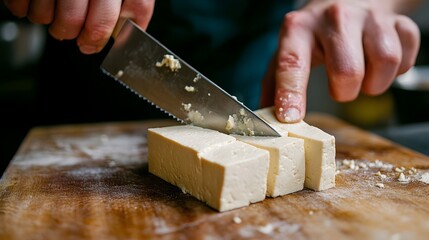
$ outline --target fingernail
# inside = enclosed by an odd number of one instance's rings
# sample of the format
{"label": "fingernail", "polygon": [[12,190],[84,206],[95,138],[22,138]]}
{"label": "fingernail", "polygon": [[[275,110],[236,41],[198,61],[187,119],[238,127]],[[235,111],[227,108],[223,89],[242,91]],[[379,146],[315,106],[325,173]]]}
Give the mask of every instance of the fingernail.
{"label": "fingernail", "polygon": [[85,54],[93,54],[97,52],[97,48],[96,46],[88,45],[82,45],[79,47],[81,52]]}
{"label": "fingernail", "polygon": [[295,108],[288,108],[282,115],[283,118],[285,122],[296,122],[300,120],[300,117],[301,115],[299,110]]}

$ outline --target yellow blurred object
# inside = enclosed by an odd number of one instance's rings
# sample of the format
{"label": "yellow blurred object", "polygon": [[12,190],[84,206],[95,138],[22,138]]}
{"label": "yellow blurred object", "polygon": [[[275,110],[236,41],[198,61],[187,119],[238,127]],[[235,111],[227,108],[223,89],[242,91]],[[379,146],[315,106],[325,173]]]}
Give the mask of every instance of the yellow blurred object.
{"label": "yellow blurred object", "polygon": [[358,98],[351,102],[341,104],[341,114],[343,118],[353,124],[363,128],[367,128],[380,127],[387,124],[393,115],[393,98],[390,92],[388,91],[382,95],[376,96],[368,96],[360,94]]}

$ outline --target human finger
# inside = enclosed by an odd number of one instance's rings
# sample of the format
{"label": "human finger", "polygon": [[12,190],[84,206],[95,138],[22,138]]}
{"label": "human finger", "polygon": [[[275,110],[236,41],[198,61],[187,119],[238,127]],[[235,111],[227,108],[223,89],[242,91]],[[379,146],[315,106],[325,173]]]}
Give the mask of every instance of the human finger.
{"label": "human finger", "polygon": [[362,34],[360,30],[362,27],[360,21],[348,21],[351,15],[351,10],[340,5],[333,5],[326,10],[324,20],[325,27],[318,32],[317,36],[323,48],[325,56],[325,64],[328,77],[331,96],[337,101],[350,101],[354,99],[358,96],[365,71],[364,58],[362,44]]}
{"label": "human finger", "polygon": [[306,101],[306,92],[311,65],[311,50],[315,44],[311,32],[308,28],[308,15],[301,12],[292,12],[286,15],[281,29],[275,74],[275,95],[274,102],[276,109],[276,115],[279,121],[286,122],[296,122],[303,119],[305,115]]}
{"label": "human finger", "polygon": [[86,19],[83,29],[78,37],[77,42],[81,52],[85,54],[91,54],[99,52],[105,46],[109,39],[117,21],[119,17],[121,6],[122,1],[118,0],[92,0],[89,5],[88,13]]}
{"label": "human finger", "polygon": [[398,71],[402,56],[401,44],[397,33],[394,27],[394,21],[385,18],[381,19],[370,15],[364,30],[363,40],[364,50],[366,58],[366,69],[364,78],[361,89],[363,93],[370,95],[377,95],[383,93],[390,86]]}
{"label": "human finger", "polygon": [[79,34],[85,21],[86,16],[89,3],[88,0],[83,0],[79,1],[73,0],[63,0],[59,1],[56,1],[55,11],[54,15],[54,19],[49,29],[50,34],[55,38],[61,40],[68,39],[72,39],[76,38]]}
{"label": "human finger", "polygon": [[49,24],[53,21],[54,17],[55,5],[55,0],[32,0],[28,11],[27,16],[30,21],[34,23],[41,24]]}
{"label": "human finger", "polygon": [[135,23],[141,27],[141,28],[146,29],[149,23],[153,13],[153,11],[155,4],[155,0],[125,0],[122,5],[120,16],[124,18],[128,18],[132,19]]}
{"label": "human finger", "polygon": [[4,3],[5,5],[9,10],[12,14],[18,17],[25,17],[27,14],[29,8],[30,0],[4,0]]}
{"label": "human finger", "polygon": [[396,20],[395,27],[399,37],[401,43],[402,49],[402,58],[401,63],[398,70],[398,74],[404,73],[415,64],[415,60],[417,56],[419,50],[420,44],[420,31],[416,23],[409,18],[405,16],[401,15]]}

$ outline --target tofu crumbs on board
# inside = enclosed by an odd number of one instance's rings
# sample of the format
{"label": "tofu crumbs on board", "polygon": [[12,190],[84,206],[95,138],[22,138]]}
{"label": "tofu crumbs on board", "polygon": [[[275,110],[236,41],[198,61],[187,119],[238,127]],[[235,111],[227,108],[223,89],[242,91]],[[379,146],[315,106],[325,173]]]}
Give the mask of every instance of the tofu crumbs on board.
{"label": "tofu crumbs on board", "polygon": [[191,86],[185,86],[185,90],[188,92],[195,92],[196,91],[195,87]]}

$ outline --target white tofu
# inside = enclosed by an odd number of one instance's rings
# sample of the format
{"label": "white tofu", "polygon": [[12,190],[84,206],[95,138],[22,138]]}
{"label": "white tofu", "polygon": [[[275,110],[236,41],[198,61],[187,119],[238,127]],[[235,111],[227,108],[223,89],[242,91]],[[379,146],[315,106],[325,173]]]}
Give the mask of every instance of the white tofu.
{"label": "white tofu", "polygon": [[149,172],[179,187],[210,206],[220,211],[225,211],[245,206],[255,202],[262,201],[265,197],[269,158],[269,152],[240,142],[233,137],[216,131],[192,126],[171,126],[173,127],[153,128],[148,130],[148,148]]}
{"label": "white tofu", "polygon": [[160,177],[170,183],[195,196],[196,198],[201,199],[202,185],[202,165],[199,157],[199,153],[206,149],[234,142],[236,139],[230,136],[221,133],[217,134],[211,130],[189,126],[175,126],[171,127],[155,128],[148,130],[148,148],[149,172]]}
{"label": "white tofu", "polygon": [[303,121],[291,124],[283,123],[278,121],[275,115],[273,106],[255,111],[256,114],[258,115],[278,130],[280,134],[303,139],[304,140],[305,156],[305,167],[306,169],[304,186],[315,191],[320,191],[331,188],[335,186],[335,173],[336,169],[335,154],[335,137],[317,128],[309,125]]}
{"label": "white tofu", "polygon": [[203,168],[202,174],[203,178],[203,196],[208,205],[220,211],[224,211],[249,205],[249,204],[264,200],[267,186],[267,178],[269,162],[269,152],[238,141],[236,142],[214,148],[200,154]]}
{"label": "white tofu", "polygon": [[263,137],[241,136],[235,136],[239,140],[259,148],[268,150],[270,154],[270,159],[267,183],[267,189],[266,196],[273,197],[281,196],[304,189],[305,169],[304,140],[298,138],[286,137]]}

